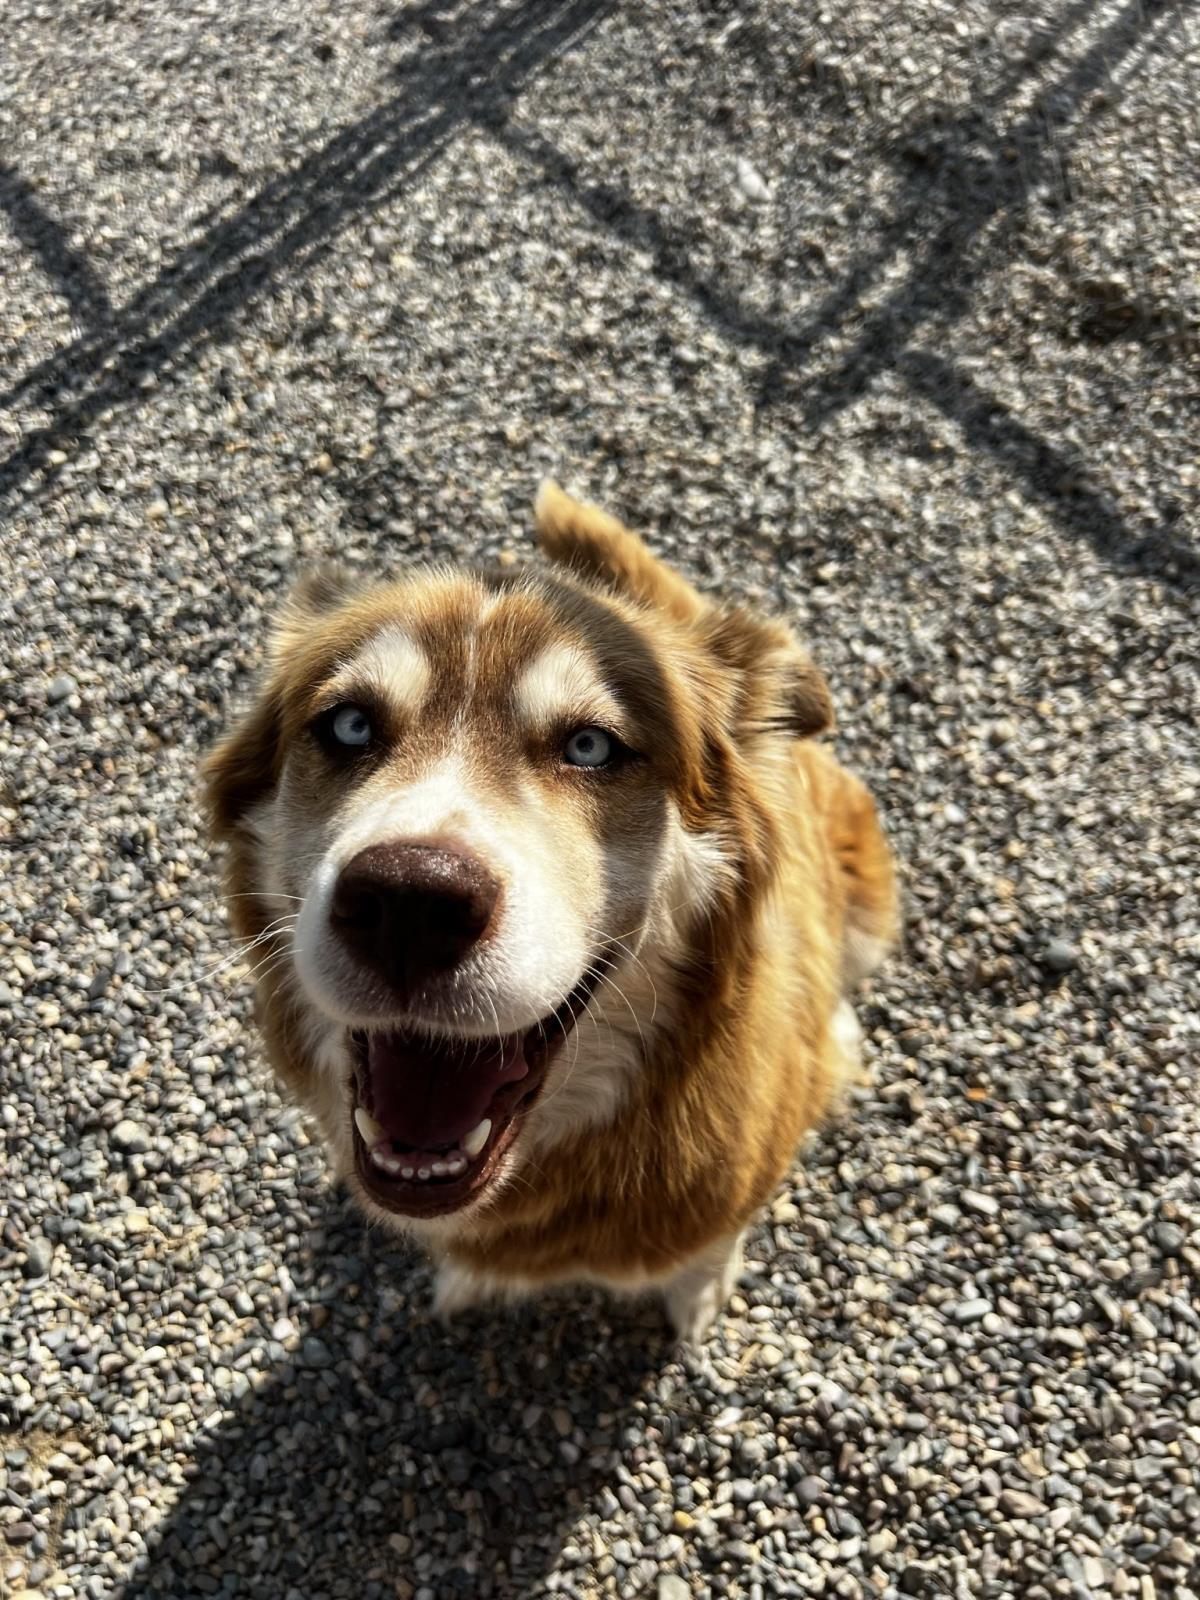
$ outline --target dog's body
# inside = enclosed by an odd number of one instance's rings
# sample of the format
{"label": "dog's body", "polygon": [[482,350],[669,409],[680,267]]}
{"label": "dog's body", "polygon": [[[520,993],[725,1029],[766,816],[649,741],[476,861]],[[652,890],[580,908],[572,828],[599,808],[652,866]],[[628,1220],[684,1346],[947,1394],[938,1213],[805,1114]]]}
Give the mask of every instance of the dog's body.
{"label": "dog's body", "polygon": [[209,760],[208,781],[216,832],[230,841],[230,909],[237,931],[263,952],[259,1007],[275,1067],[320,1120],[337,1164],[370,1215],[414,1232],[441,1258],[438,1300],[444,1309],[569,1279],[662,1290],[679,1330],[698,1337],[732,1286],[742,1229],[785,1174],[803,1134],[822,1119],[857,1066],[857,1028],[843,996],[884,957],[896,931],[893,867],[866,790],[809,738],[831,721],[825,683],[782,626],[712,607],[614,521],[546,486],[537,504],[541,543],[567,576],[428,574],[359,591],[319,578],[296,594],[277,631],[271,675],[254,709]]}

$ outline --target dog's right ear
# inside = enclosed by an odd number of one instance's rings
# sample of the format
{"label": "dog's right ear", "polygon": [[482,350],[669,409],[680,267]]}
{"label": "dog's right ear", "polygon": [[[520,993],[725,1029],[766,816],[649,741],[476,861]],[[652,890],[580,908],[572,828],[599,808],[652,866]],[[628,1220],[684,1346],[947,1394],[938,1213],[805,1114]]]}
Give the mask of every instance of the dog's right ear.
{"label": "dog's right ear", "polygon": [[219,839],[228,838],[250,809],[272,791],[278,778],[287,666],[293,651],[304,642],[322,617],[337,608],[353,591],[355,581],[341,569],[329,566],[318,568],[300,578],[289,593],[273,622],[267,646],[268,670],[251,706],[204,760],[201,775],[213,834]]}
{"label": "dog's right ear", "polygon": [[302,575],[291,588],[273,622],[268,647],[270,659],[275,662],[285,657],[294,646],[308,637],[314,624],[349,598],[357,585],[357,580],[343,568],[332,564],[324,564]]}
{"label": "dog's right ear", "polygon": [[250,708],[207,756],[202,764],[201,775],[212,834],[219,840],[227,839],[253,806],[272,790],[276,782],[282,720],[282,702],[278,684],[270,680],[262,689]]}

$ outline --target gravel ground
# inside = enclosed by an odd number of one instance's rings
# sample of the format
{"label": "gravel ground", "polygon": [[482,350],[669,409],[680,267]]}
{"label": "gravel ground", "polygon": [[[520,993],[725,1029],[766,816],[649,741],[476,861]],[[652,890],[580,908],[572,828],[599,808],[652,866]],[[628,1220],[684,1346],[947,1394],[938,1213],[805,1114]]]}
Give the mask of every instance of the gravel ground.
{"label": "gravel ground", "polygon": [[[0,1590],[48,1600],[592,1595],[1168,1597],[1200,1594],[1200,1177],[1197,1170],[1197,351],[1200,338],[1200,27],[1184,3],[911,0],[905,6],[461,0],[7,0],[0,96],[0,451],[3,839],[0,976],[4,1174],[0,1252]],[[525,559],[530,498],[545,471],[624,514],[709,588],[784,607],[832,674],[841,713],[840,749],[879,792],[908,877],[908,947],[863,1004],[878,1083],[812,1150],[753,1237],[743,1289],[704,1356],[673,1352],[656,1311],[572,1293],[511,1316],[431,1322],[428,1267],[366,1230],[327,1179],[320,1149],[266,1079],[196,810],[195,762],[259,659],[262,620],[296,566],[324,551],[372,568],[421,554]]]}

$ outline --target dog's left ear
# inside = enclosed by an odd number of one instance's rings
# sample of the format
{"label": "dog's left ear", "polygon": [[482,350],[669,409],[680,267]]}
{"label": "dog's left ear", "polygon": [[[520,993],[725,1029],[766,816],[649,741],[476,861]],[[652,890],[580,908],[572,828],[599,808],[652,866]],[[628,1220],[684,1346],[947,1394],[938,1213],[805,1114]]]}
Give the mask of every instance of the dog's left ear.
{"label": "dog's left ear", "polygon": [[775,732],[806,739],[834,728],[834,712],[826,678],[786,627],[778,621],[756,617],[741,609],[713,613],[705,630],[707,648],[737,674],[736,725],[749,734]]}
{"label": "dog's left ear", "polygon": [[797,737],[810,737],[832,730],[835,724],[833,703],[825,677],[805,653],[794,647],[791,658],[782,665],[779,676],[779,710],[776,724]]}
{"label": "dog's left ear", "polygon": [[277,782],[283,721],[284,689],[290,653],[306,640],[317,622],[349,596],[355,585],[354,579],[338,567],[324,566],[307,573],[293,586],[272,624],[267,648],[268,672],[248,710],[205,759],[201,774],[213,834],[219,839],[227,838],[256,803],[269,794]]}
{"label": "dog's left ear", "polygon": [[639,537],[614,518],[592,504],[576,501],[548,479],[540,488],[535,503],[535,525],[539,543],[549,557],[587,579],[596,580],[629,597],[661,609],[677,621],[687,624],[698,622],[710,609],[708,602],[680,576],[653,556]]}
{"label": "dog's left ear", "polygon": [[736,675],[734,725],[742,732],[781,732],[807,738],[833,727],[833,708],[825,679],[783,624],[716,607],[669,567],[653,556],[639,537],[594,505],[575,501],[550,480],[542,484],[535,503],[535,522],[540,543],[548,555],[585,578],[599,581],[619,592],[660,609],[676,621],[697,630],[705,648]]}

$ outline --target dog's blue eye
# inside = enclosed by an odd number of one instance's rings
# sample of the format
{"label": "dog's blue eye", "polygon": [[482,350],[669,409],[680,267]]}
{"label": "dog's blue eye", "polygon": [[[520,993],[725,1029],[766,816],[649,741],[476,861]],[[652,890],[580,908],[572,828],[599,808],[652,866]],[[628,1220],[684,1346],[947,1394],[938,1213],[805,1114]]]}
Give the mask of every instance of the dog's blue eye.
{"label": "dog's blue eye", "polygon": [[337,709],[330,720],[329,727],[334,742],[347,748],[362,748],[370,743],[372,736],[371,723],[365,711],[357,705],[346,705]]}
{"label": "dog's blue eye", "polygon": [[581,767],[594,768],[606,765],[612,758],[615,751],[615,743],[612,736],[599,727],[589,726],[575,731],[566,742],[563,753],[564,760],[569,764]]}

